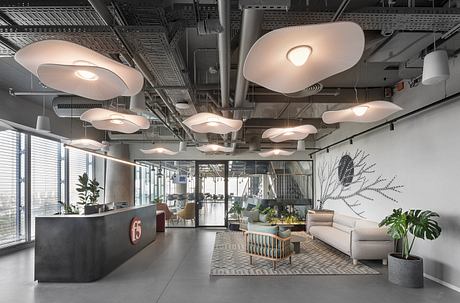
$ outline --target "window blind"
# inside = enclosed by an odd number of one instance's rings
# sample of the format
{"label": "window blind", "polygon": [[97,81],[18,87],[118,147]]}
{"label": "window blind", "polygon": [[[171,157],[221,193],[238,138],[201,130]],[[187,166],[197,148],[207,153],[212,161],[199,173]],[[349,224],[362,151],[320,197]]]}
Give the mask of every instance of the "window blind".
{"label": "window blind", "polygon": [[0,246],[13,242],[25,240],[24,231],[24,223],[23,202],[24,200],[22,186],[20,160],[21,162],[20,150],[21,134],[9,130],[7,131],[0,131]]}
{"label": "window blind", "polygon": [[70,149],[69,152],[69,195],[70,203],[76,204],[79,200],[78,193],[76,190],[76,185],[78,182],[78,177],[86,172],[91,179],[92,177],[92,169],[90,169],[90,155],[81,151]]}
{"label": "window blind", "polygon": [[61,191],[61,165],[60,156],[62,147],[60,143],[50,140],[44,139],[39,137],[31,136],[31,219],[32,217],[31,234],[34,239],[35,231],[35,216],[51,215],[59,211],[59,206],[58,201],[62,200]]}

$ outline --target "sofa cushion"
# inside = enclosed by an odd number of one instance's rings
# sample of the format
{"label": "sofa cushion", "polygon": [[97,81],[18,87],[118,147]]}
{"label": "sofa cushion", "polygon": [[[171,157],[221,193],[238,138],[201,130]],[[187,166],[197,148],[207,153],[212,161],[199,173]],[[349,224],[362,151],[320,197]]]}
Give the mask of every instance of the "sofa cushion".
{"label": "sofa cushion", "polygon": [[259,211],[257,210],[250,210],[252,211],[243,210],[242,213],[242,217],[246,217],[248,218],[248,222],[252,223],[254,222],[258,222],[259,220]]}
{"label": "sofa cushion", "polygon": [[333,227],[325,226],[311,226],[310,229],[310,234],[324,242],[345,253],[350,255],[351,246],[350,239],[350,234],[346,232],[340,230]]}
{"label": "sofa cushion", "polygon": [[339,224],[334,222],[332,225],[332,227],[347,233],[349,234],[354,229],[345,225]]}
{"label": "sofa cushion", "polygon": [[353,217],[344,215],[336,214],[334,214],[333,221],[333,223],[340,225],[342,225],[345,227],[351,228],[352,230],[355,226],[357,220],[358,221],[361,219]]}
{"label": "sofa cushion", "polygon": [[291,230],[289,229],[285,230],[280,230],[279,229],[278,236],[284,239],[285,238],[287,238],[291,236]]}
{"label": "sofa cushion", "polygon": [[267,214],[259,214],[259,221],[263,223],[267,223]]}

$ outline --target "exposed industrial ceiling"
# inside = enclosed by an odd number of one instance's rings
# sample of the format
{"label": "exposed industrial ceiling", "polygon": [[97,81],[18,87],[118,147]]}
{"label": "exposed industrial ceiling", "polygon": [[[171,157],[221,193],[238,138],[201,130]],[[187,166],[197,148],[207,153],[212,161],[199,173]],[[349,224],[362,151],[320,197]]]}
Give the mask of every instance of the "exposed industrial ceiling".
{"label": "exposed industrial ceiling", "polygon": [[[51,107],[51,98],[62,94],[44,87],[12,59],[16,50],[32,42],[47,39],[60,39],[78,43],[140,70],[146,78],[145,85],[152,126],[149,130],[131,135],[111,134],[111,140],[128,142],[149,141],[187,141],[191,144],[210,142],[232,145],[238,150],[268,146],[269,142],[261,141],[260,134],[267,128],[310,123],[318,127],[319,133],[307,139],[312,141],[337,129],[340,125],[325,125],[320,118],[324,111],[344,108],[356,101],[355,86],[359,101],[389,100],[396,83],[407,78],[416,86],[421,76],[421,59],[433,46],[433,31],[437,47],[447,49],[450,55],[456,55],[460,46],[460,8],[459,1],[434,1],[434,10],[432,1],[308,0],[275,1],[265,0],[215,1],[210,0],[156,1],[114,1],[90,0],[83,1],[0,1],[0,88],[4,90],[12,89],[25,98],[37,102],[43,102],[43,92],[49,92],[45,98]],[[322,81],[323,88],[316,95],[298,98],[287,97],[247,82],[242,76],[241,69],[245,52],[261,34],[282,27],[335,21],[352,21],[358,23],[365,32],[366,43],[363,58],[355,67]],[[206,135],[193,133],[181,123],[187,117],[202,110],[239,118],[245,121],[242,131],[230,136]],[[220,34],[212,33],[211,21],[217,19],[224,29]],[[178,110],[174,105],[179,102],[190,103],[190,109]],[[279,145],[283,147],[295,148],[295,142]],[[120,97],[119,103],[124,104],[129,101]]]}

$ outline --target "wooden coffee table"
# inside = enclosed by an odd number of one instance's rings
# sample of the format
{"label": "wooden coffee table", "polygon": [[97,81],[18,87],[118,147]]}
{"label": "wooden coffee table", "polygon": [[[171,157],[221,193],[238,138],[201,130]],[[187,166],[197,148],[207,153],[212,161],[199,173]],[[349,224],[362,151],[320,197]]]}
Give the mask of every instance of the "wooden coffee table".
{"label": "wooden coffee table", "polygon": [[307,238],[303,236],[297,235],[291,235],[291,237],[290,241],[294,246],[294,251],[296,254],[300,253],[300,243],[306,240]]}

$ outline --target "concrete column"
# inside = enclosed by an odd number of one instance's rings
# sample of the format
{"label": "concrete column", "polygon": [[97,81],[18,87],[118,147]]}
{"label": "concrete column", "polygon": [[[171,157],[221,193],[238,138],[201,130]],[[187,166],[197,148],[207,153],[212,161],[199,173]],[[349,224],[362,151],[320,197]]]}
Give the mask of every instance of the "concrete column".
{"label": "concrete column", "polygon": [[[107,160],[106,183],[105,191],[106,197],[106,203],[117,202],[127,202],[130,206],[134,205],[134,167],[129,165],[116,162],[115,161]],[[111,145],[108,154],[111,156],[126,160],[130,160],[129,145],[122,144]]]}

